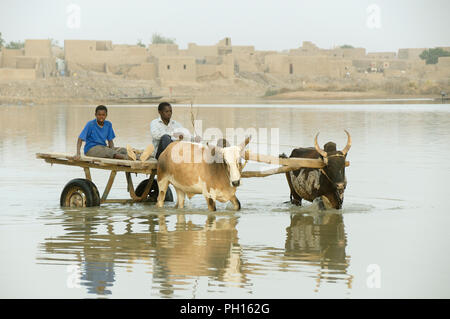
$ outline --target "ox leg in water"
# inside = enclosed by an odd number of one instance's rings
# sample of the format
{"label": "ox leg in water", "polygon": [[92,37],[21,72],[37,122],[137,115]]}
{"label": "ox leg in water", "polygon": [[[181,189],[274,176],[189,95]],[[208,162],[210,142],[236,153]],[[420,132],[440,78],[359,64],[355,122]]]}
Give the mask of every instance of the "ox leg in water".
{"label": "ox leg in water", "polygon": [[239,200],[238,200],[236,196],[234,196],[230,201],[233,205],[235,210],[239,210],[241,209],[241,205]]}
{"label": "ox leg in water", "polygon": [[161,208],[164,206],[165,195],[169,184],[169,182],[167,178],[162,178],[164,179],[158,180],[159,195],[158,195],[156,207]]}
{"label": "ox leg in water", "polygon": [[206,198],[207,203],[208,205],[208,209],[211,211],[216,211],[216,206],[215,201],[211,198]]}
{"label": "ox leg in water", "polygon": [[177,203],[175,207],[176,208],[180,208],[178,209],[184,208],[185,194],[181,189],[177,188],[175,188],[177,193]]}
{"label": "ox leg in water", "polygon": [[319,198],[318,202],[318,206],[319,210],[325,210],[326,208],[324,202],[322,198]]}

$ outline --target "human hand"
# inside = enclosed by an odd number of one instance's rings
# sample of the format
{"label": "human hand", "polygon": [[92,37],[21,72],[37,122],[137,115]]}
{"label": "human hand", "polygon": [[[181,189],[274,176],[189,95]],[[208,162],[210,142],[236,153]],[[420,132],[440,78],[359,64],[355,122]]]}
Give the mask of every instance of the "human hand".
{"label": "human hand", "polygon": [[183,136],[182,133],[176,132],[178,133],[175,133],[173,134],[175,138],[178,138],[179,140],[183,140]]}

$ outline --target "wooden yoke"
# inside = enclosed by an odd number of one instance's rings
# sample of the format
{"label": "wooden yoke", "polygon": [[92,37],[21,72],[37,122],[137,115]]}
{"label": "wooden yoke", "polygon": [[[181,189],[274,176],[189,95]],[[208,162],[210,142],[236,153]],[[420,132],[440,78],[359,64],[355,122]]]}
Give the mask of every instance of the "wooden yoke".
{"label": "wooden yoke", "polygon": [[[275,165],[283,165],[280,167],[263,171],[245,171],[240,175],[244,178],[255,177],[263,177],[271,175],[276,174],[284,173],[302,168],[321,168],[325,167],[324,162],[320,159],[298,158],[281,158],[269,155],[265,155],[252,153],[246,149],[244,159],[249,160]],[[346,167],[351,164],[346,160],[345,165]]]}

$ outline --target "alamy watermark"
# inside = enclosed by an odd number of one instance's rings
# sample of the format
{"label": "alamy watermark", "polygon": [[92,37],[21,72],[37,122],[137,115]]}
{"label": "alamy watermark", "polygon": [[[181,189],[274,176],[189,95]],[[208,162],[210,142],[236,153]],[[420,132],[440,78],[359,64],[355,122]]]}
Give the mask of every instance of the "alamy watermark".
{"label": "alamy watermark", "polygon": [[[251,146],[251,150],[256,153],[261,154],[271,155],[278,158],[279,154],[279,128],[226,128],[225,133],[220,128],[208,128],[203,131],[201,119],[194,122],[194,129],[195,135],[200,136],[202,141],[202,145],[198,147],[192,147],[192,143],[180,143],[174,147],[171,156],[172,161],[176,163],[199,163],[203,162],[212,163],[224,163],[223,153],[224,147],[234,147],[234,151],[239,153],[241,158],[245,157],[245,149]],[[176,133],[183,136],[183,141],[189,141],[190,132],[186,129],[181,129]],[[222,140],[226,141],[225,145]],[[221,140],[223,142],[218,145]]]}
{"label": "alamy watermark", "polygon": [[368,14],[366,22],[366,26],[370,29],[379,29],[382,27],[381,24],[381,8],[376,4],[370,4],[366,9],[367,14]]}
{"label": "alamy watermark", "polygon": [[81,274],[80,267],[77,265],[71,265],[67,266],[66,270],[69,274],[67,278],[66,283],[68,288],[81,288],[81,283],[80,285],[81,279]]}
{"label": "alamy watermark", "polygon": [[365,272],[370,273],[366,280],[366,284],[368,288],[381,288],[381,269],[379,265],[377,264],[369,264]]}
{"label": "alamy watermark", "polygon": [[67,17],[66,22],[66,26],[70,29],[79,29],[81,26],[81,9],[79,5],[72,3],[68,5],[67,4],[66,11]]}

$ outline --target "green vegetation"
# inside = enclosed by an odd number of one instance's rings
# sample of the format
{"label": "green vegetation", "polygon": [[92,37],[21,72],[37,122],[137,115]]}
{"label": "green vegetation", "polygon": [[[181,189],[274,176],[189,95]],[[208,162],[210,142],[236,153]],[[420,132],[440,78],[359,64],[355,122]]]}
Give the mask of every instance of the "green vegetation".
{"label": "green vegetation", "polygon": [[350,49],[355,48],[351,45],[345,44],[346,45],[341,45],[340,48],[345,49]]}
{"label": "green vegetation", "polygon": [[392,95],[439,95],[441,91],[448,91],[449,83],[447,80],[436,81],[430,80],[419,80],[413,81],[406,78],[398,78],[396,79],[391,79],[378,83],[367,80],[363,80],[356,83],[348,83],[344,81],[334,81],[325,83],[318,81],[320,82],[309,81],[307,87],[304,86],[287,88],[286,87],[280,88],[271,87],[266,90],[264,97],[269,97],[284,93],[297,92],[334,92],[338,95],[345,92],[364,93],[378,92],[379,94]]}
{"label": "green vegetation", "polygon": [[4,39],[2,38],[2,34],[0,31],[0,50],[2,48],[4,43]]}
{"label": "green vegetation", "polygon": [[24,48],[24,42],[22,41],[10,41],[5,47],[8,49],[20,49]]}
{"label": "green vegetation", "polygon": [[424,60],[426,60],[426,64],[434,64],[438,63],[438,59],[439,57],[443,57],[450,56],[450,52],[446,51],[441,48],[436,48],[432,49],[424,50],[419,57]]}
{"label": "green vegetation", "polygon": [[141,42],[143,41],[140,39],[138,39],[137,46],[142,47],[146,48],[145,47],[145,44]]}
{"label": "green vegetation", "polygon": [[168,38],[164,37],[161,35],[157,33],[154,33],[152,36],[152,44],[175,44],[175,39],[173,38]]}
{"label": "green vegetation", "polygon": [[265,97],[272,96],[279,94],[279,91],[277,90],[271,89],[267,89],[264,95]]}
{"label": "green vegetation", "polygon": [[59,41],[52,38],[49,38],[49,39],[51,42],[51,47],[59,46]]}

